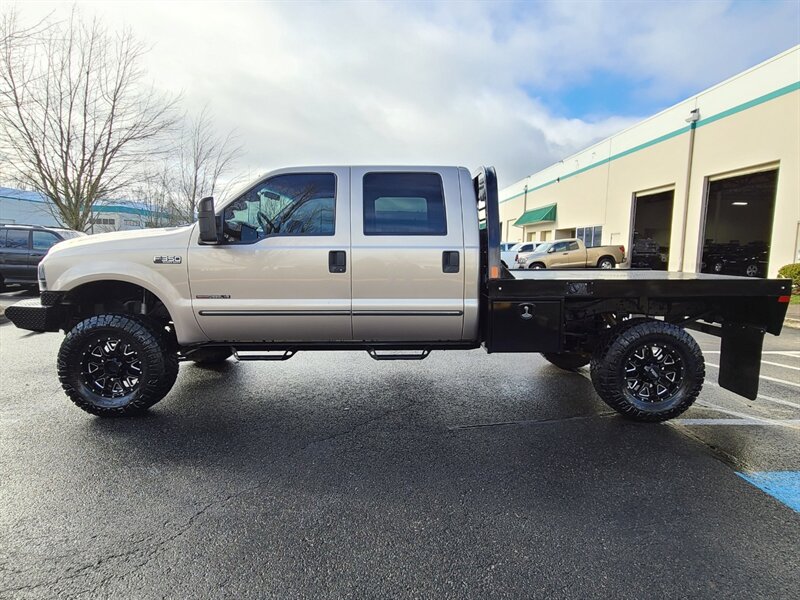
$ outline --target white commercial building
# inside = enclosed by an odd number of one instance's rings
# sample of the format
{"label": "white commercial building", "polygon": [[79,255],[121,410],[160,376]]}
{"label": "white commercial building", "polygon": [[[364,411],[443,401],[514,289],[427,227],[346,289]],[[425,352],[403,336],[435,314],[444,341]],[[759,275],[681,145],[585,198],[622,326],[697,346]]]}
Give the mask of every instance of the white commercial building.
{"label": "white commercial building", "polygon": [[[0,224],[18,224],[37,225],[57,227],[61,226],[55,216],[55,208],[49,199],[36,192],[4,187],[0,187]],[[145,228],[152,219],[153,212],[139,202],[100,201],[92,208],[92,220],[86,233],[100,233]]]}
{"label": "white commercial building", "polygon": [[800,260],[800,45],[692,97],[500,191],[500,210],[503,241],[539,241],[578,236],[589,245],[620,244],[628,249],[628,266],[637,260],[636,252],[658,250],[670,270],[721,272],[775,277],[780,266]]}

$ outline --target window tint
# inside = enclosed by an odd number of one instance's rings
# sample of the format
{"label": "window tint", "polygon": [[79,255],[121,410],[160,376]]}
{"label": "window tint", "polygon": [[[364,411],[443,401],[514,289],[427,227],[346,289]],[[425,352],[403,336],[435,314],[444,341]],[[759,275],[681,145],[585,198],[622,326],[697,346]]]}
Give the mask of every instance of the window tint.
{"label": "window tint", "polygon": [[567,250],[568,248],[568,243],[566,242],[558,242],[560,243],[555,243],[553,246],[553,251],[556,252],[562,252]]}
{"label": "window tint", "polygon": [[5,246],[7,248],[24,249],[28,249],[29,239],[29,230],[9,229],[7,231],[7,236]]}
{"label": "window tint", "polygon": [[568,246],[568,250],[572,251],[573,250],[578,250],[579,248],[579,246],[577,242],[575,241],[571,241]]}
{"label": "window tint", "polygon": [[335,211],[336,179],[333,173],[305,173],[279,175],[263,181],[226,207],[223,214],[223,238],[230,243],[251,243],[266,237],[279,236],[327,236],[335,234]]}
{"label": "window tint", "polygon": [[33,231],[32,236],[32,245],[33,249],[42,250],[47,250],[61,240],[56,236],[53,233],[41,231]]}
{"label": "window tint", "polygon": [[445,213],[442,181],[440,175],[433,173],[368,173],[363,177],[364,235],[446,235],[447,231]]}

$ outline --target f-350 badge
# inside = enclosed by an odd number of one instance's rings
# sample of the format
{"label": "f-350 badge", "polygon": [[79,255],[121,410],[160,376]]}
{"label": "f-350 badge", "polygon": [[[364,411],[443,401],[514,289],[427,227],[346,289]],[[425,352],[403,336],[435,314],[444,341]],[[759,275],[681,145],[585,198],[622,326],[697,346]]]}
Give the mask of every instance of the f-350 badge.
{"label": "f-350 badge", "polygon": [[182,260],[182,256],[154,256],[152,261],[156,264],[181,264]]}

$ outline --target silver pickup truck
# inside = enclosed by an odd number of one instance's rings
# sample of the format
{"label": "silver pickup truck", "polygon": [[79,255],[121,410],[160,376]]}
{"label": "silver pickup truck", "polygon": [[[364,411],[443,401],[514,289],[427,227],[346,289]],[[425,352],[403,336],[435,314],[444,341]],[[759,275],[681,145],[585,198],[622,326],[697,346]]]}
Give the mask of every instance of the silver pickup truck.
{"label": "silver pickup truck", "polygon": [[719,384],[749,398],[756,398],[763,334],[779,335],[789,299],[790,280],[756,280],[703,274],[605,270],[583,271],[509,271],[501,265],[497,186],[493,168],[482,168],[473,176],[461,167],[384,167],[294,167],[269,173],[218,207],[210,197],[200,201],[198,223],[185,227],[98,235],[65,241],[53,247],[39,266],[40,298],[7,308],[6,317],[23,330],[66,332],[58,356],[58,374],[64,390],[77,406],[98,416],[131,415],[145,410],[166,396],[176,380],[180,360],[206,364],[228,360],[287,360],[300,350],[365,350],[376,360],[420,360],[433,351],[484,348],[489,352],[540,352],[554,365],[570,371],[589,364],[596,391],[605,402],[630,419],[659,422],[684,412],[698,396],[705,376],[702,352],[684,328],[696,328],[722,337]]}

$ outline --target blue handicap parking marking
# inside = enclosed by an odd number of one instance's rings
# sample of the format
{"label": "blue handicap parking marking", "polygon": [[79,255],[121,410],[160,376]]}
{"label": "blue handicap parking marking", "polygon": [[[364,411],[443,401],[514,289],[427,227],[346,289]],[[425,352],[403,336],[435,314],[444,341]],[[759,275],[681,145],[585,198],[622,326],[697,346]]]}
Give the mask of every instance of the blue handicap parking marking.
{"label": "blue handicap parking marking", "polygon": [[753,472],[745,473],[737,472],[738,475],[747,481],[791,508],[800,513],[800,471],[773,471],[771,472]]}

